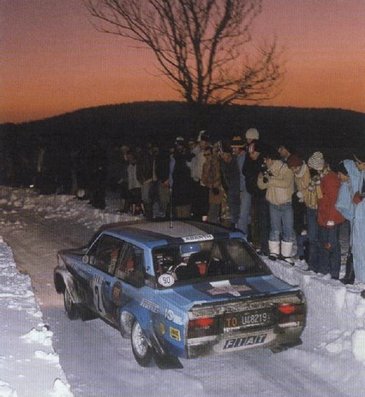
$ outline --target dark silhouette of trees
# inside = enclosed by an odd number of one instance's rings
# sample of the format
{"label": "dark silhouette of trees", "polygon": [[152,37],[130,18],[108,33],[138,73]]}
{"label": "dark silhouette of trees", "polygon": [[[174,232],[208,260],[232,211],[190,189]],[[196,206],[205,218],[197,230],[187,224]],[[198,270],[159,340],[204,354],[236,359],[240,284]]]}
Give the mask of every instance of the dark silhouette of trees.
{"label": "dark silhouette of trees", "polygon": [[250,31],[253,23],[262,10],[262,0],[83,0],[95,23],[95,27],[102,32],[115,34],[142,44],[152,50],[156,60],[158,69],[168,78],[187,103],[200,105],[213,104],[227,104],[235,102],[262,101],[273,97],[283,74],[283,69],[276,39],[255,48]]}

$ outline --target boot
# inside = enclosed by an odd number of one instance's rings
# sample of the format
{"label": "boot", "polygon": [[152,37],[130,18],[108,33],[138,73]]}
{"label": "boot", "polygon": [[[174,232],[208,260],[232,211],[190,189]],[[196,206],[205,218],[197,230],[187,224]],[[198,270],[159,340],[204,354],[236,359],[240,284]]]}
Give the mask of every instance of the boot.
{"label": "boot", "polygon": [[279,257],[280,253],[280,242],[278,241],[270,241],[270,240],[268,241],[269,245],[269,259],[274,261]]}
{"label": "boot", "polygon": [[281,253],[282,259],[292,265],[294,265],[294,260],[292,255],[293,247],[293,242],[291,242],[281,241]]}
{"label": "boot", "polygon": [[346,264],[346,270],[344,278],[340,279],[340,281],[344,284],[352,284],[354,283],[355,277],[353,265],[353,257],[352,253],[349,253],[347,257]]}

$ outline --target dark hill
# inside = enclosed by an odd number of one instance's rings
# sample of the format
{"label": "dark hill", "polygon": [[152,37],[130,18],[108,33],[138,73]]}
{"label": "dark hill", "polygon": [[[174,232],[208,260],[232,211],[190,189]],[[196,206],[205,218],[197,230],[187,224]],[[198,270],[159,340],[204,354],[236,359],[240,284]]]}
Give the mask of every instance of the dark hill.
{"label": "dark hill", "polygon": [[40,143],[57,147],[61,152],[72,147],[82,147],[93,141],[97,141],[101,138],[111,144],[132,143],[142,144],[150,141],[167,144],[171,144],[176,136],[195,137],[200,129],[206,129],[216,138],[230,137],[235,134],[244,132],[251,127],[257,127],[263,140],[275,145],[284,142],[289,142],[306,156],[313,150],[321,150],[332,157],[343,158],[351,154],[354,148],[365,150],[365,113],[336,109],[316,109],[281,107],[246,106],[234,105],[226,107],[211,106],[199,111],[182,102],[144,102],[116,105],[112,105],[83,109],[42,120],[18,124],[0,124],[0,137],[3,143],[3,152],[28,150],[33,152]]}

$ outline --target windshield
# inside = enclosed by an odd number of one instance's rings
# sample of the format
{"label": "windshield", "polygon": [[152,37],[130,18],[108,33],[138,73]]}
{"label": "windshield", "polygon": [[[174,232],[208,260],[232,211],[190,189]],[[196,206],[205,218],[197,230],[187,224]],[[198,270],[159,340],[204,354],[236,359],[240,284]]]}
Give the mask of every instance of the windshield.
{"label": "windshield", "polygon": [[170,245],[166,247],[157,248],[153,250],[153,258],[156,277],[160,286],[167,287],[177,282],[190,280],[205,279],[227,278],[227,276],[245,276],[255,274],[269,274],[270,272],[264,263],[248,245],[243,240],[237,239],[225,240],[218,240],[204,241],[192,244]]}

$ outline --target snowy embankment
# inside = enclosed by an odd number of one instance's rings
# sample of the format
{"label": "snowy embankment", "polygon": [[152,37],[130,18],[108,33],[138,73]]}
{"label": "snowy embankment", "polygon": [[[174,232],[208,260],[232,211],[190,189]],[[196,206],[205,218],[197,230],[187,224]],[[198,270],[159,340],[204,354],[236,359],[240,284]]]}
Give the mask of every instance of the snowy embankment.
{"label": "snowy embankment", "polygon": [[[303,336],[303,347],[300,351],[300,359],[306,361],[315,372],[326,372],[326,377],[336,379],[344,376],[334,367],[318,368],[322,358],[329,356],[335,361],[349,362],[348,370],[354,381],[364,373],[365,363],[365,301],[360,294],[365,285],[359,284],[345,286],[338,281],[305,270],[305,266],[299,260],[293,267],[281,261],[266,261],[274,274],[293,285],[299,285],[305,294],[308,304],[308,313],[307,324]],[[116,206],[111,201],[107,201],[107,211],[94,210],[87,202],[78,200],[71,196],[41,196],[30,190],[0,187],[0,203],[8,213],[2,224],[8,228],[23,228],[23,221],[17,217],[17,209],[27,210],[31,213],[37,212],[45,219],[66,219],[73,223],[80,223],[91,229],[97,229],[101,224],[141,219],[115,213]],[[39,313],[39,308],[30,310],[27,306],[17,306],[16,313],[20,316],[28,317],[28,321],[18,323],[13,315],[14,309],[2,300],[0,309],[2,318],[8,318],[8,328],[2,328],[5,338],[14,338],[4,343],[8,348],[6,353],[0,352],[0,379],[9,392],[8,396],[17,395],[10,392],[17,387],[9,379],[19,383],[26,374],[17,369],[17,373],[21,374],[19,379],[2,370],[6,367],[10,367],[18,360],[12,356],[12,346],[20,344],[25,347],[29,346],[21,336],[30,335],[28,339],[40,332],[45,341],[49,332],[40,319],[31,313]],[[16,272],[9,247],[1,243],[2,251],[2,262],[7,270],[1,274],[14,272],[19,278],[19,290],[29,291],[24,295],[32,294],[24,300],[34,299],[30,286],[29,278]],[[42,354],[35,355],[35,350],[53,354],[52,347],[41,345],[33,349],[31,358],[18,358],[33,367],[31,363],[41,361]],[[4,288],[13,284],[13,280],[8,278],[0,278],[0,293],[10,294]],[[9,329],[17,329],[21,324],[22,330],[11,335]],[[297,349],[292,349],[288,356],[298,354]],[[58,364],[46,361],[48,365],[57,367]],[[35,372],[30,372],[30,380]],[[39,345],[39,341],[31,345]],[[27,385],[25,379],[22,386]],[[4,338],[1,333],[1,343]],[[51,350],[46,352],[46,346]],[[63,386],[67,388],[67,382]],[[41,393],[33,395],[45,395]],[[57,379],[55,375],[52,380]],[[331,375],[327,371],[332,371]],[[8,374],[7,379],[4,374]],[[63,394],[53,394],[59,396]]]}
{"label": "snowy embankment", "polygon": [[299,262],[294,267],[281,261],[273,262],[268,260],[267,263],[275,275],[293,285],[299,285],[306,297],[308,309],[307,328],[311,330],[315,330],[320,333],[322,329],[327,330],[327,340],[329,341],[322,346],[329,352],[339,354],[348,351],[352,352],[356,360],[361,361],[365,366],[365,299],[361,297],[360,292],[365,288],[365,284],[345,285],[337,280],[332,280],[329,275],[321,275],[311,272],[302,269]]}
{"label": "snowy embankment", "polygon": [[29,276],[19,273],[16,267],[10,247],[0,238],[0,316],[1,320],[0,335],[0,397],[32,396],[72,397],[71,392],[59,362],[59,357],[55,352],[52,346],[52,333],[42,319],[42,314],[33,294]]}

